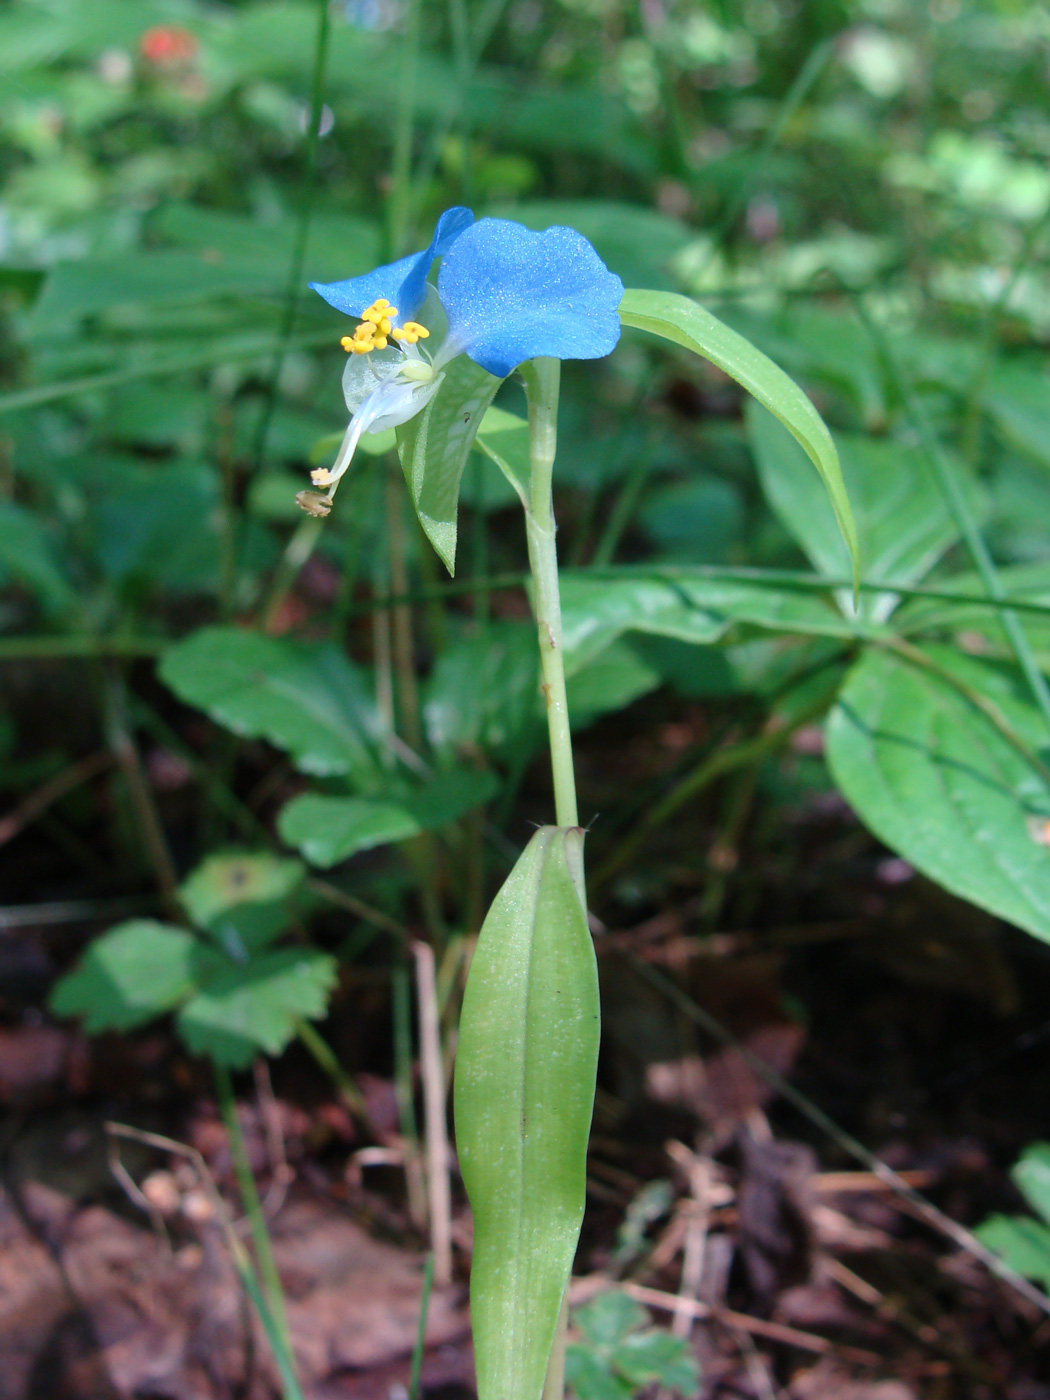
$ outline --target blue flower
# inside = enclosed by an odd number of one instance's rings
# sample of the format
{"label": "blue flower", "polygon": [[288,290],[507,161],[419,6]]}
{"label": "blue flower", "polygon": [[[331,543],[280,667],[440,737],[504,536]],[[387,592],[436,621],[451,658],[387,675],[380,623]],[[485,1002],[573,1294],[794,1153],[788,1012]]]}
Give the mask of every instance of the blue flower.
{"label": "blue flower", "polygon": [[[314,484],[329,487],[328,499],[307,494],[306,508],[325,514],[336,484],[349,465],[362,433],[401,425],[423,409],[438,390],[449,361],[462,354],[501,379],[525,361],[541,355],[562,359],[590,359],[609,355],[619,339],[620,325],[617,309],[624,291],[621,280],[607,269],[590,243],[572,228],[554,227],[538,234],[513,221],[486,218],[475,222],[471,211],[457,206],[442,213],[428,248],[359,277],[332,284],[310,284],[330,305],[359,320],[355,332],[341,339],[349,355],[343,379],[344,395],[352,417],[334,466],[313,472]],[[436,289],[426,278],[436,258],[442,258]]]}

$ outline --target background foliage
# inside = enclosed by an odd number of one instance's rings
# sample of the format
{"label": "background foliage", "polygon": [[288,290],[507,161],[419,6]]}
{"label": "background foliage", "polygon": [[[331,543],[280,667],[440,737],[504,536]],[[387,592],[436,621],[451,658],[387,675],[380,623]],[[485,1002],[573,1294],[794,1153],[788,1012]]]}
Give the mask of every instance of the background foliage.
{"label": "background foliage", "polygon": [[[235,1068],[280,1049],[325,1011],[340,970],[363,960],[398,978],[406,924],[456,948],[548,808],[532,628],[520,593],[525,546],[512,487],[492,459],[520,455],[520,390],[504,389],[463,476],[456,578],[450,582],[418,531],[388,442],[376,440],[326,522],[303,518],[293,499],[342,428],[340,320],[300,284],[348,277],[425,240],[436,212],[457,201],[540,228],[561,221],[581,230],[628,285],[694,296],[800,380],[832,428],[858,522],[862,587],[854,600],[849,558],[818,475],[792,437],[724,375],[672,345],[629,330],[608,362],[566,367],[556,483],[572,717],[582,737],[581,792],[597,917],[612,927],[699,895],[698,932],[757,919],[778,899],[777,860],[798,858],[781,819],[836,786],[875,836],[926,877],[1041,940],[1050,942],[1050,698],[1050,381],[1048,8],[1018,0],[722,2],[348,0],[332,7],[323,87],[315,82],[318,7],[304,0],[13,0],[0,14],[0,653],[7,704],[0,728],[2,777],[16,815],[47,793],[44,840],[8,868],[12,903],[88,899],[96,940],[53,995],[55,1013],[84,1016],[89,1030],[133,1027],[172,1010],[187,1047]],[[317,95],[324,97],[313,174],[308,132]]]}

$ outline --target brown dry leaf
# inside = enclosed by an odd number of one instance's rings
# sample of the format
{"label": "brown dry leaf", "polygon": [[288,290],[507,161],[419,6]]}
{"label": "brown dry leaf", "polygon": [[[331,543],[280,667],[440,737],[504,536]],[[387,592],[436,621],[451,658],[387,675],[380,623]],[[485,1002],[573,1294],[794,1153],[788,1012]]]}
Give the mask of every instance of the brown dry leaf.
{"label": "brown dry leaf", "polygon": [[815,1153],[807,1146],[795,1143],[759,1140],[744,1135],[741,1144],[743,1175],[737,1191],[739,1246],[755,1294],[768,1304],[784,1288],[808,1280],[813,1256],[812,1181],[817,1165]]}
{"label": "brown dry leaf", "polygon": [[[726,1049],[705,1059],[690,1055],[676,1061],[650,1064],[646,1072],[646,1088],[650,1098],[666,1106],[688,1109],[706,1121],[717,1136],[747,1122],[757,1109],[765,1107],[775,1097],[775,1091],[750,1066],[738,1050]],[[801,1048],[805,1033],[798,1024],[782,1022],[764,1026],[754,1031],[744,1042],[747,1049],[782,1076],[789,1072]]]}
{"label": "brown dry leaf", "polygon": [[[66,1400],[230,1400],[238,1392],[247,1400],[259,1400],[274,1394],[266,1345],[260,1333],[246,1337],[246,1308],[218,1225],[212,1219],[196,1230],[196,1240],[172,1251],[154,1234],[97,1205],[81,1209],[61,1194],[33,1184],[24,1187],[18,1207],[0,1192],[0,1400],[26,1400],[31,1395]],[[289,1322],[303,1380],[307,1387],[336,1379],[341,1371],[399,1361],[411,1354],[418,1324],[422,1272],[419,1257],[371,1238],[331,1201],[293,1198],[273,1224],[275,1250],[288,1293]],[[464,1337],[468,1328],[461,1290],[434,1291],[428,1317],[428,1341],[437,1346]],[[254,1349],[257,1375],[248,1373]]]}

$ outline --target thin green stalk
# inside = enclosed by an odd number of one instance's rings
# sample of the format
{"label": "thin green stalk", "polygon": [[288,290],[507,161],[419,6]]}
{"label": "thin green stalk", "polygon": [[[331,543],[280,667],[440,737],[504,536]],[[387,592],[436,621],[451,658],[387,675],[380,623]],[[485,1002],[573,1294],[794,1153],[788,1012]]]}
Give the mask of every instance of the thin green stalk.
{"label": "thin green stalk", "polygon": [[248,1219],[265,1298],[279,1334],[291,1356],[291,1346],[282,1288],[270,1237],[238,1118],[230,1071],[216,1061],[213,1066],[218,1103],[229,1139],[231,1156],[245,1213]]}
{"label": "thin green stalk", "polygon": [[[560,360],[540,356],[521,367],[527,393],[530,448],[530,498],[525,512],[529,559],[542,674],[542,690],[546,707],[557,825],[576,828],[579,823],[564,664],[564,654],[552,484],[557,442],[557,417],[560,383]],[[554,1335],[543,1391],[543,1400],[561,1400],[564,1393],[564,1362],[568,1322],[567,1290]],[[581,855],[579,868],[571,871],[582,901],[586,899]]]}
{"label": "thin green stalk", "polygon": [[318,23],[311,80],[311,98],[303,183],[299,206],[300,215],[290,264],[277,350],[271,369],[263,411],[256,434],[253,456],[256,471],[262,466],[276,402],[280,377],[294,329],[301,291],[316,189],[317,152],[319,143],[330,29],[330,0],[318,0]]}
{"label": "thin green stalk", "polygon": [[579,826],[565,677],[560,598],[552,492],[553,465],[556,451],[560,361],[542,356],[522,366],[528,400],[530,443],[530,499],[526,517],[529,560],[533,583],[533,605],[537,626],[543,690],[547,713],[557,825],[567,827]]}
{"label": "thin green stalk", "polygon": [[421,1371],[425,1345],[425,1337],[427,1318],[434,1274],[434,1256],[430,1253],[425,1260],[418,1330],[412,1357],[408,1395],[408,1400],[420,1400],[421,1392]]}
{"label": "thin green stalk", "polygon": [[[858,313],[882,354],[907,412],[920,438],[950,512],[989,597],[1000,605],[1006,603],[1008,595],[958,478],[954,466],[943,449],[922,407],[902,375],[890,345],[860,299],[854,298]],[[1033,651],[1016,612],[1007,606],[1000,609],[1000,622],[1049,732],[1050,728],[1050,686],[1037,663]]]}

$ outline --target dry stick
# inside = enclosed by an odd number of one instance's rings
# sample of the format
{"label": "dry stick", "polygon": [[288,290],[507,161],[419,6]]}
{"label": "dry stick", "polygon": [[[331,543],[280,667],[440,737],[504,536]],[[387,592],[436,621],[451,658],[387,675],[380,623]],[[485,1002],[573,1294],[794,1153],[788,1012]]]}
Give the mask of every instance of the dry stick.
{"label": "dry stick", "polygon": [[114,762],[114,753],[104,750],[88,756],[71,765],[44,783],[8,813],[0,819],[0,847],[10,841],[57,801],[79,786],[95,777]]}
{"label": "dry stick", "polygon": [[691,1199],[686,1220],[682,1265],[678,1298],[681,1305],[676,1308],[671,1330],[674,1335],[685,1338],[690,1336],[694,1319],[687,1306],[697,1299],[702,1279],[710,1212],[710,1166],[706,1160],[691,1152],[677,1141],[671,1141],[667,1148],[669,1154],[686,1173],[690,1188]]}
{"label": "dry stick", "polygon": [[908,1202],[917,1218],[981,1261],[989,1270],[1042,1312],[1050,1316],[1050,1298],[1013,1270],[970,1231],[947,1216],[917,1191],[900,1175],[836,1123],[810,1099],[727,1030],[720,1021],[667,978],[633,955],[627,956],[639,974],[673,1003],[691,1020],[723,1045],[737,1053],[750,1069],[851,1156],[861,1163],[902,1200]]}
{"label": "dry stick", "polygon": [[449,1176],[449,1147],[447,1129],[444,1074],[440,1040],[439,1016],[433,951],[428,944],[417,941],[412,946],[416,964],[422,1082],[424,1102],[428,1200],[435,1283],[441,1288],[450,1284],[452,1277],[451,1221],[451,1192]]}

